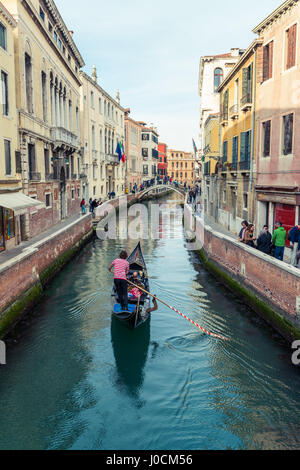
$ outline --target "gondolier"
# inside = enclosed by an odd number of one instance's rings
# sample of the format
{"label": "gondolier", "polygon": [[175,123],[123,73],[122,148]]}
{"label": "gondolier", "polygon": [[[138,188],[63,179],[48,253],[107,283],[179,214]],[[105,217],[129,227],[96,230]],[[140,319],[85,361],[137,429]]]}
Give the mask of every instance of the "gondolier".
{"label": "gondolier", "polygon": [[[113,316],[131,328],[136,328],[146,322],[149,318],[152,311],[150,304],[151,299],[149,295],[144,293],[144,289],[149,289],[149,283],[147,270],[140,243],[138,245],[127,259],[127,264],[124,272],[124,263],[122,266],[123,271],[121,280],[116,279],[113,287],[111,296],[112,304],[112,312]],[[116,271],[118,271],[118,266],[121,265],[119,260],[115,260],[111,265],[109,269],[111,272],[114,265],[115,267],[115,279],[116,277]],[[126,284],[126,307],[124,298],[125,292],[124,281]],[[121,285],[122,291],[119,295],[118,287],[120,288]]]}
{"label": "gondolier", "polygon": [[113,272],[112,270],[114,267],[114,282],[117,292],[119,300],[122,310],[127,311],[128,309],[128,294],[127,279],[127,275],[129,272],[129,264],[127,260],[128,254],[124,249],[120,254],[118,259],[115,259],[108,268],[111,273]]}

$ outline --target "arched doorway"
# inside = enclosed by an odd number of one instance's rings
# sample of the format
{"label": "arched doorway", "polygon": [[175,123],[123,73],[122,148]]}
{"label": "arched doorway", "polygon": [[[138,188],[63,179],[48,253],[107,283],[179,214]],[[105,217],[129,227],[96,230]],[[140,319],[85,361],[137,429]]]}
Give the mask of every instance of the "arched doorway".
{"label": "arched doorway", "polygon": [[66,183],[65,170],[63,166],[60,171],[60,217],[62,221],[66,216]]}

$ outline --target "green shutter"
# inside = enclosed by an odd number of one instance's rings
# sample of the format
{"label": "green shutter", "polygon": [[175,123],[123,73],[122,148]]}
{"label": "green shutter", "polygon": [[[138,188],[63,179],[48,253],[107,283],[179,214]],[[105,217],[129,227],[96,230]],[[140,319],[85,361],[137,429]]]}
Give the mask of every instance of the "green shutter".
{"label": "green shutter", "polygon": [[243,99],[247,94],[248,88],[248,69],[246,68],[244,68],[242,74],[242,95]]}
{"label": "green shutter", "polygon": [[249,67],[248,85],[248,88],[249,102],[252,102],[252,97],[253,79],[253,63],[251,63],[251,65]]}
{"label": "green shutter", "polygon": [[250,161],[251,157],[251,129],[247,134],[248,139],[247,152],[247,161]]}
{"label": "green shutter", "polygon": [[241,134],[241,142],[240,157],[240,161],[243,162],[246,160],[246,133],[244,132],[242,133]]}

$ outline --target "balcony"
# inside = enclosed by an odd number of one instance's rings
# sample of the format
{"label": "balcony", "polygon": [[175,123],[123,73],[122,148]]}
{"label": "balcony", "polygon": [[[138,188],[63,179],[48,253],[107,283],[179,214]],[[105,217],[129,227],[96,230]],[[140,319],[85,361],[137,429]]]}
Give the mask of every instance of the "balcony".
{"label": "balcony", "polygon": [[252,108],[252,94],[250,93],[246,93],[242,98],[240,103],[241,105],[241,110],[245,112],[246,112]]}
{"label": "balcony", "polygon": [[29,179],[30,181],[34,181],[38,182],[41,181],[41,173],[34,172],[30,172],[29,175]]}
{"label": "balcony", "polygon": [[221,115],[221,124],[223,127],[228,125],[228,111],[224,111]]}
{"label": "balcony", "polygon": [[206,145],[203,151],[204,155],[208,155],[206,154],[210,153],[210,145],[208,145],[210,144]]}
{"label": "balcony", "polygon": [[249,172],[250,170],[250,165],[251,167],[250,160],[246,160],[244,161],[240,161],[239,163],[239,167],[240,171]]}
{"label": "balcony", "polygon": [[52,180],[53,180],[57,179],[57,175],[53,173],[49,173],[51,174],[47,174],[46,173],[45,178],[47,181]]}
{"label": "balcony", "polygon": [[229,111],[229,115],[232,120],[238,119],[239,113],[239,106],[238,104],[234,104],[234,105],[230,107]]}
{"label": "balcony", "polygon": [[98,165],[98,151],[96,150],[92,150],[92,155],[93,165]]}
{"label": "balcony", "polygon": [[106,154],[105,158],[105,162],[112,165],[116,165],[119,164],[119,159],[118,155],[112,155]]}
{"label": "balcony", "polygon": [[56,146],[65,145],[75,148],[78,148],[79,144],[79,141],[78,136],[67,130],[63,128],[59,127],[56,127],[51,129],[51,139],[55,142]]}

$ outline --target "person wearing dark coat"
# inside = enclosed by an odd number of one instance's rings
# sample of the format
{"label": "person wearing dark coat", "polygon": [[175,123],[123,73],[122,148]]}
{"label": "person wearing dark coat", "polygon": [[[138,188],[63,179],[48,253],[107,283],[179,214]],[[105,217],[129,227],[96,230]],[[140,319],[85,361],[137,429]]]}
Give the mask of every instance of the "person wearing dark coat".
{"label": "person wearing dark coat", "polygon": [[265,225],[257,240],[257,249],[262,252],[269,255],[271,254],[272,244],[272,236],[269,231],[267,225]]}

